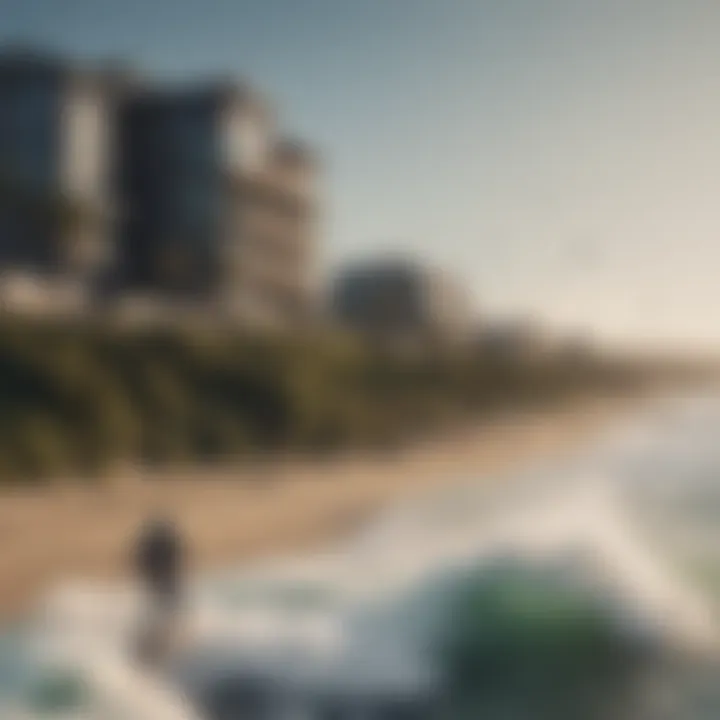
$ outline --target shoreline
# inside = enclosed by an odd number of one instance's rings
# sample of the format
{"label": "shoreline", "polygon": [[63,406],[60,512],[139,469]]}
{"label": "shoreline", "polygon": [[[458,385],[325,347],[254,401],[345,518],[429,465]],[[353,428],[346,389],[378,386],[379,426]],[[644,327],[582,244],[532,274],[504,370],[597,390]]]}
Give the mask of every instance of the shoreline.
{"label": "shoreline", "polygon": [[189,542],[191,571],[211,571],[251,559],[260,559],[274,554],[308,549],[352,530],[381,509],[423,490],[455,482],[462,476],[475,475],[493,483],[492,474],[507,474],[581,445],[642,406],[644,397],[598,397],[575,400],[556,406],[508,413],[389,456],[347,456],[322,460],[279,459],[259,468],[242,467],[186,468],[146,476],[120,477],[99,487],[53,486],[31,491],[0,492],[0,535],[5,549],[0,556],[0,618],[16,617],[61,580],[82,578],[101,580],[121,579],[130,576],[129,558],[134,536],[147,515],[159,509],[175,518]]}

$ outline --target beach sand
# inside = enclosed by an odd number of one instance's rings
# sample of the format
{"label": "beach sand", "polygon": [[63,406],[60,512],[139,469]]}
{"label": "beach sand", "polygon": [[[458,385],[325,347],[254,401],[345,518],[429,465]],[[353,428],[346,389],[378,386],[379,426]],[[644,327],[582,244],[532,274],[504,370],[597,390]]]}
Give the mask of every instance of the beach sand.
{"label": "beach sand", "polygon": [[204,469],[186,468],[151,478],[127,473],[100,487],[59,486],[0,495],[0,614],[7,619],[23,612],[58,582],[69,579],[112,579],[128,576],[133,537],[148,514],[160,510],[176,519],[189,540],[192,568],[208,570],[259,557],[311,547],[352,529],[377,510],[421,490],[474,475],[490,479],[524,467],[589,440],[639,404],[636,398],[595,398],[524,413],[516,412],[390,456],[346,456],[330,460],[278,459],[262,466]]}

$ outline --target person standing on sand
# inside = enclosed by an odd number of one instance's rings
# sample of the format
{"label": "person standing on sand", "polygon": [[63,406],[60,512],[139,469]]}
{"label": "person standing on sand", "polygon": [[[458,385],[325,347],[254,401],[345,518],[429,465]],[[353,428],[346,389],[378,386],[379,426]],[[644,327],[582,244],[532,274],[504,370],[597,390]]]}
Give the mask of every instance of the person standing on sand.
{"label": "person standing on sand", "polygon": [[141,533],[136,550],[135,563],[137,573],[146,593],[149,604],[149,622],[141,635],[139,652],[143,660],[152,660],[164,655],[172,641],[182,598],[184,554],[180,534],[172,521],[159,515],[150,521]]}

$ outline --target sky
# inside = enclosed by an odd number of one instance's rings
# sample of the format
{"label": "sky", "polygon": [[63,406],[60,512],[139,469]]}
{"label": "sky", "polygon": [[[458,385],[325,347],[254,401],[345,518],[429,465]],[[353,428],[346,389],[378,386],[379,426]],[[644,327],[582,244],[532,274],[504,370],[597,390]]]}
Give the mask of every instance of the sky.
{"label": "sky", "polygon": [[329,272],[340,263],[385,252],[410,252],[453,273],[469,287],[480,314],[534,314],[566,330],[589,328],[612,342],[720,348],[720,25],[719,0],[0,0],[0,41],[34,43],[84,59],[128,59],[138,70],[164,79],[230,73],[249,80],[272,97],[284,128],[316,145],[323,161],[320,189],[323,204],[322,265]]}

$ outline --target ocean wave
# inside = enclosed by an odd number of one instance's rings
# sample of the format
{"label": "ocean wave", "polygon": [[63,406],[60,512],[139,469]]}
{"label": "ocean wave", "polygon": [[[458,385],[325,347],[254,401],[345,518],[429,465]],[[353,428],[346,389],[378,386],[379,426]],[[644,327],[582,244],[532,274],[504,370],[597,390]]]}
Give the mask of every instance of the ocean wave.
{"label": "ocean wave", "polygon": [[165,673],[150,674],[131,661],[131,640],[142,617],[143,604],[133,588],[71,584],[56,589],[21,632],[7,634],[0,645],[0,717],[38,720],[52,710],[57,717],[96,720],[189,720],[198,716],[197,700],[222,681],[234,678],[234,698],[223,702],[253,707],[248,682],[264,688],[278,706],[270,715],[278,718],[300,703],[311,716],[329,703],[372,697],[395,701],[433,696],[442,680],[441,659],[427,652],[464,579],[520,559],[583,582],[609,601],[618,617],[690,655],[715,658],[719,638],[717,612],[720,589],[720,535],[715,529],[720,501],[720,399],[705,396],[663,403],[579,453],[495,484],[468,478],[384,512],[356,536],[320,554],[256,564],[197,579],[190,592],[186,644]]}

